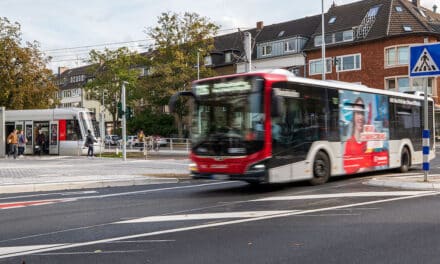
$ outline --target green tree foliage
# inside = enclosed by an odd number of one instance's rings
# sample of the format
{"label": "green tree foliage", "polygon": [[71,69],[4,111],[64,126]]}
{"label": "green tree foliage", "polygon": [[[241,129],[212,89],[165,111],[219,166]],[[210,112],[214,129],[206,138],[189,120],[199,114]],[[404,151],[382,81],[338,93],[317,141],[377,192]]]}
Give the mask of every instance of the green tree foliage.
{"label": "green tree foliage", "polygon": [[[197,78],[197,65],[199,65],[200,77],[206,77],[213,76],[214,72],[210,69],[204,66],[203,59],[214,47],[214,38],[219,28],[207,18],[202,17],[195,13],[190,13],[178,14],[169,12],[163,13],[158,18],[158,25],[147,29],[147,35],[154,40],[154,51],[151,55],[151,65],[149,77],[144,80],[143,88],[143,96],[152,107],[158,109],[164,105],[167,105],[170,96],[176,92],[190,89],[191,82]],[[180,136],[182,137],[183,119],[187,112],[186,104],[182,104],[186,107],[178,107],[175,116],[176,122]],[[198,52],[200,60],[197,63],[197,56]]]}
{"label": "green tree foliage", "polygon": [[111,113],[113,122],[113,127],[117,128],[118,112],[117,106],[121,98],[121,90],[122,82],[126,82],[126,99],[127,105],[132,104],[134,91],[138,85],[139,71],[136,65],[145,65],[146,61],[145,57],[142,56],[135,52],[131,52],[128,48],[124,47],[115,50],[105,49],[102,53],[93,49],[90,53],[90,62],[92,65],[88,70],[90,75],[94,77],[91,81],[86,84],[86,90],[90,95],[93,98],[101,102],[104,96],[104,107]]}
{"label": "green tree foliage", "polygon": [[49,59],[45,59],[39,49],[39,44],[36,40],[32,43],[28,42],[22,46],[22,36],[20,23],[12,23],[6,18],[0,18],[0,106],[4,106],[8,109],[35,109],[48,108],[52,107],[58,103],[56,96],[58,89],[53,82],[53,72],[45,67]]}
{"label": "green tree foliage", "polygon": [[137,134],[138,130],[143,130],[146,135],[160,135],[165,137],[169,137],[177,132],[174,125],[174,119],[172,115],[163,113],[159,114],[156,112],[154,112],[150,109],[146,109],[140,113],[127,123],[129,133],[133,134]]}

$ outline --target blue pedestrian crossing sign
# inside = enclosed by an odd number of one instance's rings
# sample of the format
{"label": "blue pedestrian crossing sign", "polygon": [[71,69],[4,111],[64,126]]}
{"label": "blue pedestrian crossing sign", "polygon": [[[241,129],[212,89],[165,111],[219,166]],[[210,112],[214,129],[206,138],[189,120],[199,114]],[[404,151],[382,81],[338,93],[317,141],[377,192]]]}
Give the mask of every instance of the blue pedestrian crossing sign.
{"label": "blue pedestrian crossing sign", "polygon": [[413,46],[410,46],[410,52],[409,75],[411,77],[422,77],[435,76],[440,75],[440,43],[435,43],[433,44],[429,44]]}

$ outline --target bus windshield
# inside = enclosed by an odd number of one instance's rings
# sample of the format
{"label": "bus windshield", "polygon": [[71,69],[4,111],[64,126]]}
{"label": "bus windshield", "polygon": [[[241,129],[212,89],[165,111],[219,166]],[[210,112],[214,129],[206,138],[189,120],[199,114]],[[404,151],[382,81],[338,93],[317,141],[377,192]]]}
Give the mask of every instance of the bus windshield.
{"label": "bus windshield", "polygon": [[193,112],[193,119],[191,131],[194,153],[198,155],[213,156],[237,156],[250,154],[262,149],[264,137],[264,121],[265,117],[263,105],[263,90],[264,78],[253,76],[245,76],[243,77],[227,78],[214,80],[198,83],[193,87],[194,92],[199,100]]}

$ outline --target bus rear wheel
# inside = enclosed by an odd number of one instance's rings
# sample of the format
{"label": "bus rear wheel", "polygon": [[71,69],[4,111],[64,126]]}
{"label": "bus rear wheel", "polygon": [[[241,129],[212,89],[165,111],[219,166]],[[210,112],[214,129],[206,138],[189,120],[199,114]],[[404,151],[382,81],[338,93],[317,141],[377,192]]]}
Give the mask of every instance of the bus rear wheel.
{"label": "bus rear wheel", "polygon": [[410,162],[411,160],[409,151],[407,147],[404,147],[401,154],[401,165],[399,168],[399,172],[403,173],[408,172],[411,164]]}
{"label": "bus rear wheel", "polygon": [[329,157],[323,152],[321,151],[316,154],[313,164],[313,178],[309,181],[311,185],[318,185],[326,183],[329,179],[330,175],[330,162]]}

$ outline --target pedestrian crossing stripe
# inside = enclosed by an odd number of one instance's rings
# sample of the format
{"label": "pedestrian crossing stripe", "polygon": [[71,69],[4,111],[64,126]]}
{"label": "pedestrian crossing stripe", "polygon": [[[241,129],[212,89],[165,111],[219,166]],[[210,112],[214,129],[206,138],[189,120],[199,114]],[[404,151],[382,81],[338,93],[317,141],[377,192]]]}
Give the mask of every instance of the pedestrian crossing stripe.
{"label": "pedestrian crossing stripe", "polygon": [[434,72],[439,71],[439,68],[426,48],[424,48],[422,53],[420,54],[419,58],[414,66],[412,70],[412,73],[421,73]]}

